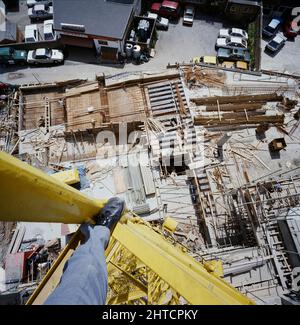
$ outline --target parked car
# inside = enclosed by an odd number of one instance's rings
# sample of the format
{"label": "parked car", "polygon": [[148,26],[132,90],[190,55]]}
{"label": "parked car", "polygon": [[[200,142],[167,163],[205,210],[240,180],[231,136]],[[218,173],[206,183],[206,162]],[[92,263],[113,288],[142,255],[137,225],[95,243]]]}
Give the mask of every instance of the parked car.
{"label": "parked car", "polygon": [[223,61],[221,65],[223,68],[230,69],[234,69],[235,67],[235,62],[231,61]]}
{"label": "parked car", "polygon": [[242,38],[247,41],[248,41],[248,35],[246,31],[242,29],[238,28],[230,28],[226,29],[220,29],[219,34],[219,38],[237,37]]}
{"label": "parked car", "polygon": [[283,28],[284,34],[287,38],[292,39],[293,39],[299,34],[300,28],[298,25],[294,26],[293,25],[292,21],[288,21],[284,24]]}
{"label": "parked car", "polygon": [[233,69],[248,70],[248,63],[243,61],[231,62],[233,61],[223,61],[222,63],[222,67],[229,69]]}
{"label": "parked car", "polygon": [[30,19],[35,20],[43,20],[48,19],[53,17],[53,8],[52,6],[40,5],[38,4],[33,7],[28,9],[28,15]]}
{"label": "parked car", "polygon": [[192,26],[193,24],[195,12],[195,8],[192,6],[186,6],[184,11],[183,18],[183,23],[184,25],[188,25]]}
{"label": "parked car", "polygon": [[28,7],[32,7],[38,4],[48,5],[52,5],[52,0],[27,0],[27,5]]}
{"label": "parked car", "polygon": [[61,50],[53,49],[40,48],[38,49],[29,51],[28,53],[27,62],[30,64],[55,64],[62,63],[64,60],[64,56],[62,51]]}
{"label": "parked car", "polygon": [[226,38],[218,38],[216,42],[216,49],[221,48],[230,48],[228,49],[242,48],[247,49],[248,45],[244,38],[236,37],[230,37]]}
{"label": "parked car", "polygon": [[275,18],[271,20],[271,21],[268,25],[263,28],[263,36],[265,36],[267,38],[272,38],[277,32],[282,22],[283,21],[279,18]]}
{"label": "parked car", "polygon": [[283,25],[284,34],[287,38],[291,39],[295,38],[299,33],[300,35],[300,10],[299,12],[297,8],[295,8],[286,20],[284,26]]}
{"label": "parked car", "polygon": [[196,56],[198,57],[193,57],[193,60],[192,58],[191,63],[196,64],[205,63],[203,64],[211,65],[215,65],[213,66],[217,65],[217,57],[215,56],[200,56],[202,57]]}
{"label": "parked car", "polygon": [[25,64],[27,61],[27,51],[23,50],[17,50],[11,47],[1,47],[0,50],[0,64],[8,65],[15,64]]}
{"label": "parked car", "polygon": [[250,62],[250,53],[248,50],[244,49],[233,49],[219,48],[217,52],[217,55],[219,62],[222,62],[226,60],[235,61],[244,61],[248,63]]}
{"label": "parked car", "polygon": [[54,21],[52,20],[48,20],[44,21],[44,30],[43,28],[44,40],[47,41],[56,40],[57,36],[53,26],[54,25]]}
{"label": "parked car", "polygon": [[39,41],[39,37],[38,26],[36,24],[33,24],[25,26],[25,42],[28,43],[38,42]]}
{"label": "parked car", "polygon": [[169,20],[166,18],[161,17],[159,16],[155,13],[148,12],[145,16],[146,17],[151,18],[156,20],[156,28],[158,29],[162,29],[167,30],[169,26]]}
{"label": "parked car", "polygon": [[155,13],[163,17],[168,18],[178,18],[180,13],[180,7],[178,2],[177,2],[165,0],[161,3],[153,3],[151,7],[151,12]]}
{"label": "parked car", "polygon": [[287,39],[287,38],[282,35],[279,32],[266,46],[266,50],[268,50],[273,53],[275,53],[277,52],[284,46]]}
{"label": "parked car", "polygon": [[248,70],[249,68],[248,63],[243,61],[237,61],[236,64],[236,68],[239,69],[244,70]]}

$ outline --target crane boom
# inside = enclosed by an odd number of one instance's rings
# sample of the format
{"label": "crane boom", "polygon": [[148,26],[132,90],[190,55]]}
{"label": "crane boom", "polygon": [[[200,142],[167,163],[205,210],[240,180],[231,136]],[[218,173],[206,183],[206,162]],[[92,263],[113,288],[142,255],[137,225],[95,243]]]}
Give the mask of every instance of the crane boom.
{"label": "crane boom", "polygon": [[[112,304],[129,303],[152,304],[220,304],[225,305],[254,304],[254,302],[220,278],[220,261],[197,261],[188,254],[187,249],[175,241],[173,236],[166,236],[165,232],[159,227],[154,227],[149,223],[127,211],[115,228],[106,252],[106,258],[108,270],[109,289],[107,303]],[[94,200],[65,184],[13,157],[1,152],[0,157],[0,175],[3,182],[0,192],[0,202],[1,206],[0,221],[17,221],[79,223],[88,222],[103,206],[106,200]],[[65,264],[68,259],[81,242],[79,229],[54,263],[29,300],[27,304],[42,304],[58,284]]]}

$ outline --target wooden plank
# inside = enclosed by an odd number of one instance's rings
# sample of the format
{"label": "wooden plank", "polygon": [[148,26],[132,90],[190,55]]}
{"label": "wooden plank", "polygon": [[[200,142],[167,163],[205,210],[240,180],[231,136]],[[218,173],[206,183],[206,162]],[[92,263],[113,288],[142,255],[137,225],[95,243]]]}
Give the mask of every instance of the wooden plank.
{"label": "wooden plank", "polygon": [[149,166],[144,166],[140,164],[140,168],[142,176],[142,178],[146,195],[146,196],[155,194],[155,185],[153,180],[153,176],[151,170]]}
{"label": "wooden plank", "polygon": [[179,104],[179,108],[180,112],[182,115],[186,115],[187,111],[186,113],[186,108],[184,103],[180,92],[178,83],[175,84],[177,99]]}
{"label": "wooden plank", "polygon": [[11,254],[12,252],[12,250],[14,246],[17,236],[19,232],[19,228],[16,228],[14,232],[13,236],[10,242],[7,252],[7,254]]}
{"label": "wooden plank", "polygon": [[213,96],[215,97],[191,98],[190,100],[198,105],[211,105],[209,104],[215,105],[219,100],[219,104],[243,103],[258,102],[282,101],[284,97],[275,93],[274,93],[272,94],[250,95],[227,96]]}
{"label": "wooden plank", "polygon": [[112,170],[112,171],[115,187],[116,194],[118,194],[123,193],[127,191],[127,188],[124,175],[125,170],[121,167],[117,167]]}
{"label": "wooden plank", "polygon": [[84,93],[95,91],[97,90],[97,91],[99,90],[99,86],[98,82],[94,82],[96,83],[85,85],[80,85],[80,86],[69,89],[66,89],[66,91],[65,96],[68,97],[80,95]]}
{"label": "wooden plank", "polygon": [[21,226],[16,237],[16,239],[12,248],[11,253],[13,254],[18,252],[22,243],[23,239],[25,235],[26,228],[23,226]]}
{"label": "wooden plank", "polygon": [[[131,86],[144,84],[146,83],[157,82],[165,80],[171,80],[177,78],[181,77],[180,76],[179,72],[174,72],[176,73],[171,72],[173,73],[167,73],[156,75],[148,76],[150,75],[142,75],[142,77],[140,77],[123,81],[118,81],[109,85],[107,85],[107,80],[105,81],[106,83],[106,87],[107,89],[112,88]],[[150,87],[152,86],[147,86]]]}
{"label": "wooden plank", "polygon": [[252,116],[248,117],[248,121],[245,117],[238,117],[230,119],[231,118],[225,118],[220,121],[219,118],[213,117],[209,117],[199,116],[199,115],[194,117],[194,121],[195,125],[202,125],[206,126],[213,125],[227,125],[248,124],[253,124],[266,123],[277,124],[282,125],[284,122],[284,115],[266,116],[268,115],[260,116]]}
{"label": "wooden plank", "polygon": [[[246,116],[245,112],[230,113],[226,113],[220,112],[220,114],[216,115],[217,114],[205,115],[201,115],[204,117],[211,117],[215,118],[218,117],[220,119],[219,117],[221,117],[221,119],[226,119],[241,118],[246,117]],[[259,112],[253,111],[249,111],[251,112],[247,112],[247,117],[252,116],[260,116],[265,115],[265,111],[257,111]],[[248,122],[247,118],[246,119]]]}
{"label": "wooden plank", "polygon": [[[247,103],[243,104],[227,104],[219,105],[220,111],[228,111],[241,112],[245,109],[248,111],[252,111],[261,109],[263,105],[260,103]],[[207,112],[217,112],[218,110],[218,105],[210,105],[212,106],[207,106],[206,109]]]}

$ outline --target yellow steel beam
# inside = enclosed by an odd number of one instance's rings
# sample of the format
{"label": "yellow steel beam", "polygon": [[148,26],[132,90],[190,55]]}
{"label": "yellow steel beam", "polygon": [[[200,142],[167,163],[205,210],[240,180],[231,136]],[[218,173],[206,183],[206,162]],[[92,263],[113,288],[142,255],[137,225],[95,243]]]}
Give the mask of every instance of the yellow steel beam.
{"label": "yellow steel beam", "polygon": [[53,222],[74,224],[81,223],[88,221],[103,207],[105,200],[96,200],[89,198],[70,186],[15,158],[3,152],[0,152],[0,177],[1,181],[0,194],[0,221],[21,221],[44,222]]}
{"label": "yellow steel beam", "polygon": [[[155,231],[147,224],[137,218],[131,219],[124,217],[117,225],[112,235],[112,239],[106,252],[109,265],[111,265],[110,256],[117,246],[113,245],[114,240],[124,247],[143,263],[153,272],[164,281],[190,304],[196,304],[243,305],[254,304],[254,302],[213,273],[208,271],[206,267],[201,263],[196,261],[189,255],[165,240],[163,236]],[[64,265],[71,254],[79,242],[78,233],[74,237],[73,241],[66,247],[58,261],[52,267],[27,304],[42,304],[58,283]],[[146,289],[138,286],[141,292]],[[134,286],[138,284],[137,281],[133,281]]]}
{"label": "yellow steel beam", "polygon": [[107,304],[110,305],[129,303],[134,300],[136,300],[144,297],[148,295],[143,292],[144,291],[139,290],[135,290],[124,294],[122,294],[109,300]]}
{"label": "yellow steel beam", "polygon": [[205,267],[188,255],[172,245],[168,242],[159,234],[153,230],[146,224],[139,222],[133,222],[129,220],[125,223],[119,224],[116,228],[113,234],[114,238],[124,246],[161,278],[166,282],[188,302],[191,304],[214,304],[225,305],[230,304],[237,305],[254,304],[252,300],[242,294],[219,277],[207,271]]}
{"label": "yellow steel beam", "polygon": [[[155,273],[190,304],[253,304],[253,302],[210,271],[212,268],[196,261],[177,247],[168,242],[161,234],[155,231],[146,223],[139,218],[123,218],[122,222],[118,222],[112,237]],[[9,221],[57,222],[66,223],[81,223],[92,220],[93,216],[103,207],[105,200],[94,200],[89,198],[67,185],[3,152],[0,152],[0,177],[2,186],[0,188],[0,220]],[[27,304],[42,304],[57,285],[65,263],[80,242],[79,230],[63,251]],[[110,255],[108,248],[108,261]],[[139,297],[139,293],[134,297]]]}

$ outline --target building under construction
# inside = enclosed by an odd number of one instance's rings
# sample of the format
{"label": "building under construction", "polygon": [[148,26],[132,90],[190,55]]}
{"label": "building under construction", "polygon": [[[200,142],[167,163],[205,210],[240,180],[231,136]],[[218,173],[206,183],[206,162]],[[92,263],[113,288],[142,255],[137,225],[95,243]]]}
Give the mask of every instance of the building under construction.
{"label": "building under construction", "polygon": [[[38,177],[60,185],[85,195],[92,200],[119,196],[125,200],[132,219],[119,226],[106,252],[109,272],[108,304],[250,304],[299,304],[299,290],[296,279],[299,266],[300,195],[300,132],[299,79],[290,75],[247,74],[190,64],[158,73],[97,76],[94,81],[80,80],[68,80],[51,84],[29,84],[7,89],[1,100],[0,149],[42,171],[44,176],[32,171],[31,182]],[[21,172],[10,189],[9,184],[1,189],[1,203],[7,206],[0,219],[11,223],[3,222],[0,230],[3,276],[0,280],[5,288],[0,296],[3,301],[10,299],[9,295],[23,293],[19,303],[42,304],[58,282],[61,266],[76,248],[80,239],[71,236],[88,216],[56,215],[52,209],[39,219],[38,212],[28,200],[48,203],[34,184],[31,193],[17,199],[24,208],[18,211],[10,196],[22,189],[26,168],[4,156],[0,160],[0,173],[13,168]],[[186,282],[180,285],[176,278]],[[209,292],[209,284],[215,289]]]}

